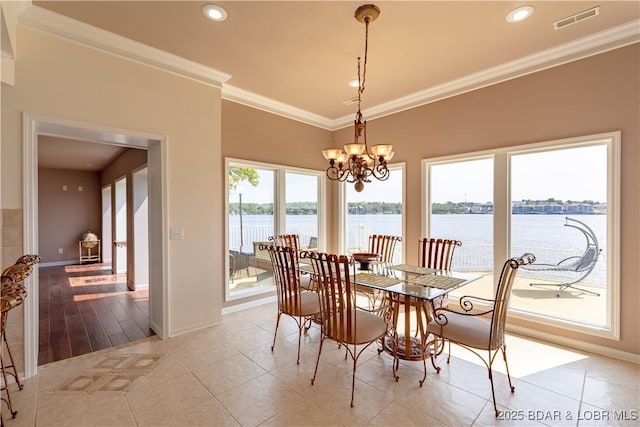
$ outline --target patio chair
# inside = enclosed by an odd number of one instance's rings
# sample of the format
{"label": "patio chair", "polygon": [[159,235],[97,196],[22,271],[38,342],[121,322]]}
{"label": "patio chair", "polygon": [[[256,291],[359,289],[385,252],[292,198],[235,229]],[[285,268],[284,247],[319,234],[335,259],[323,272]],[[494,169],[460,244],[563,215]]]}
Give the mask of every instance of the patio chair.
{"label": "patio chair", "polygon": [[[459,298],[460,311],[454,310],[444,307],[435,309],[433,321],[427,326],[427,331],[442,339],[458,345],[467,349],[478,356],[487,367],[491,386],[493,402],[496,417],[500,416],[496,404],[492,366],[499,350],[501,350],[506,367],[507,377],[512,394],[516,390],[511,381],[507,360],[505,338],[505,327],[508,304],[513,284],[519,267],[533,263],[535,259],[534,255],[527,253],[519,258],[511,258],[504,263],[498,282],[495,299],[488,299],[466,295]],[[488,351],[488,359],[484,358],[478,351]],[[490,305],[474,307],[474,301]],[[450,345],[446,363],[450,363],[451,347]],[[438,354],[432,354],[432,361]]]}
{"label": "patio chair", "polygon": [[355,379],[358,358],[370,345],[386,336],[391,327],[390,312],[383,306],[375,313],[359,309],[356,305],[355,288],[351,282],[350,263],[348,256],[305,251],[300,256],[309,260],[312,264],[320,298],[321,317],[321,338],[315,370],[311,383],[313,385],[317,376],[318,367],[324,341],[330,339],[345,347],[353,362],[351,400],[351,407],[354,406]]}
{"label": "patio chair", "polygon": [[556,296],[559,297],[561,292],[567,289],[573,289],[596,296],[600,296],[599,293],[585,289],[573,286],[586,278],[594,269],[602,251],[599,247],[599,243],[593,230],[583,222],[569,217],[565,217],[566,221],[564,226],[574,228],[582,232],[586,240],[586,246],[582,255],[573,256],[566,258],[555,264],[537,264],[529,265],[523,268],[529,271],[547,271],[570,272],[577,273],[577,278],[568,282],[552,283],[530,283],[530,286],[558,286]]}
{"label": "patio chair", "polygon": [[272,262],[274,279],[277,292],[278,311],[275,331],[271,351],[274,351],[280,319],[282,314],[288,315],[296,321],[299,330],[298,339],[297,364],[299,364],[300,354],[300,348],[302,333],[307,331],[311,325],[311,320],[321,312],[317,293],[304,290],[300,288],[300,276],[297,267],[297,253],[289,246],[261,245],[259,249],[268,251]]}

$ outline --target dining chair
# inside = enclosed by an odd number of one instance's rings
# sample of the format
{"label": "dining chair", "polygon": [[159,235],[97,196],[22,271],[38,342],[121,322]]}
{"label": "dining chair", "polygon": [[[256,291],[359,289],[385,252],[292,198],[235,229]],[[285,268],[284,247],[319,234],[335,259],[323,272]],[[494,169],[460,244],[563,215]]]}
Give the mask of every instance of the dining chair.
{"label": "dining chair", "polygon": [[419,265],[423,267],[436,269],[439,270],[451,270],[455,248],[461,246],[462,242],[458,240],[425,237],[425,238],[419,240]]}
{"label": "dining chair", "polygon": [[[513,284],[519,267],[535,262],[535,255],[526,253],[519,258],[515,257],[507,260],[504,264],[499,278],[494,299],[489,299],[466,295],[459,299],[460,310],[454,310],[447,307],[442,307],[434,309],[434,319],[427,327],[428,332],[449,342],[449,351],[446,363],[450,363],[451,351],[451,342],[467,349],[478,356],[483,362],[487,368],[491,386],[494,409],[497,417],[499,416],[495,396],[492,367],[497,354],[501,351],[506,367],[506,371],[509,384],[512,393],[516,390],[511,381],[506,354],[505,327],[508,304]],[[488,351],[488,356],[486,360],[480,351]],[[478,303],[478,307],[474,307],[474,301]],[[432,354],[432,361],[436,355]]]}
{"label": "dining chair", "polygon": [[351,264],[347,256],[307,251],[303,251],[301,257],[309,260],[312,265],[320,299],[321,320],[321,339],[314,373],[311,384],[315,382],[324,341],[330,339],[345,347],[353,362],[351,396],[351,407],[354,406],[355,379],[358,358],[371,344],[380,340],[387,335],[391,327],[390,314],[386,307],[382,307],[375,313],[360,309],[356,304],[355,288],[352,283],[349,271]]}
{"label": "dining chair", "polygon": [[[275,245],[280,246],[285,246],[289,247],[293,249],[296,261],[296,268],[299,264],[300,243],[299,234],[283,234],[279,235],[269,236],[268,239],[270,241]],[[300,272],[300,286],[304,289],[313,290],[314,284],[310,275],[304,272]]]}
{"label": "dining chair", "polygon": [[296,321],[299,330],[298,337],[297,363],[299,364],[300,356],[300,348],[302,333],[308,330],[314,317],[320,313],[320,307],[317,292],[307,291],[300,287],[300,277],[297,265],[297,254],[290,246],[261,245],[260,250],[268,251],[272,262],[274,279],[277,292],[277,301],[278,311],[275,331],[271,351],[274,351],[277,333],[282,313],[291,317]]}
{"label": "dining chair", "polygon": [[381,257],[378,261],[388,263],[392,262],[397,243],[402,241],[402,237],[398,236],[374,234],[369,236],[369,252],[377,254]]}
{"label": "dining chair", "polygon": [[[418,250],[419,258],[419,266],[427,268],[450,271],[452,266],[454,254],[456,248],[462,246],[462,241],[452,239],[430,238],[426,237],[419,240]],[[441,307],[448,305],[448,296],[444,295],[433,302],[434,307]]]}
{"label": "dining chair", "polygon": [[[390,235],[373,234],[369,236],[369,253],[375,254],[379,257],[377,261],[383,263],[392,263],[397,243],[402,241],[402,237],[398,236]],[[369,308],[375,310],[378,305],[384,304],[381,297],[385,293],[368,288],[357,286],[358,293],[366,297]]]}

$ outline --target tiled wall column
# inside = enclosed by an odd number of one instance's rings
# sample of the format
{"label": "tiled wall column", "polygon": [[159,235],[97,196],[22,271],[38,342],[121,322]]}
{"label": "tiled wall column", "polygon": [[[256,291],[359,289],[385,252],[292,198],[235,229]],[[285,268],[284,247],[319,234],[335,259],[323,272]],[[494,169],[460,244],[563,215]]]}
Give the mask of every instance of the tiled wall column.
{"label": "tiled wall column", "polygon": [[[23,213],[22,209],[2,209],[0,217],[0,265],[4,268],[14,263],[23,253]],[[10,343],[12,353],[17,366],[18,372],[24,372],[24,304],[12,310],[7,317],[6,334],[7,341]]]}

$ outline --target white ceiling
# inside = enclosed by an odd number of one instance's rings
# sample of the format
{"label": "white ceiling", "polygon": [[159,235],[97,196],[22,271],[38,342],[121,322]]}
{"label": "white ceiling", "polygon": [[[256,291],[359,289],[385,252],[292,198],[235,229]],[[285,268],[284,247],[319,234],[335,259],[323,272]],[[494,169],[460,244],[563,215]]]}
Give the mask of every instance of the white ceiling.
{"label": "white ceiling", "polygon": [[[70,1],[33,1],[36,6],[100,28],[197,64],[222,83],[223,97],[279,113],[329,129],[336,129],[352,122],[357,106],[342,103],[356,95],[356,89],[347,86],[348,81],[357,77],[357,57],[364,54],[364,26],[353,17],[355,9],[366,2],[340,1],[214,1],[226,9],[229,17],[223,22],[208,21],[201,13],[204,1]],[[640,40],[640,1],[376,1],[381,11],[380,17],[370,25],[367,82],[362,105],[365,120],[374,118],[620,46]],[[554,31],[553,22],[594,7],[600,6],[600,15]],[[535,7],[534,16],[520,23],[507,23],[505,17],[513,8],[527,4]],[[65,28],[71,28],[71,21],[65,21]]]}

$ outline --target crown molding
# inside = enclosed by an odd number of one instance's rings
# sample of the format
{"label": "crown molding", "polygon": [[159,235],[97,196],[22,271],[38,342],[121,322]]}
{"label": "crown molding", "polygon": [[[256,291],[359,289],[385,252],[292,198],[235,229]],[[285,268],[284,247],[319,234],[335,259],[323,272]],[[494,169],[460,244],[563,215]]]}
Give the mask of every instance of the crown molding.
{"label": "crown molding", "polygon": [[[458,95],[529,74],[537,72],[635,43],[640,42],[640,20],[634,20],[620,26],[607,30],[552,48],[494,67],[439,85],[363,110],[363,114],[370,120],[382,117]],[[331,129],[336,130],[352,124],[352,115],[342,117],[331,122]]]}
{"label": "crown molding", "polygon": [[[79,43],[211,85],[222,89],[222,98],[331,131],[352,125],[352,115],[332,119],[226,84],[231,75],[223,72],[126,38],[36,6],[30,6],[19,15],[19,23],[33,29],[43,31]],[[363,110],[364,115],[371,120],[462,94],[488,86],[635,43],[640,42],[640,19],[622,25],[494,67]]]}
{"label": "crown molding", "polygon": [[328,130],[331,130],[331,120],[327,118],[269,98],[239,88],[231,85],[225,84],[222,90],[222,98],[231,101],[285,117]]}
{"label": "crown molding", "polygon": [[37,6],[31,6],[19,15],[19,23],[29,28],[41,31],[84,45],[157,68],[166,71],[220,88],[232,75],[220,71],[132,40],[48,10]]}

